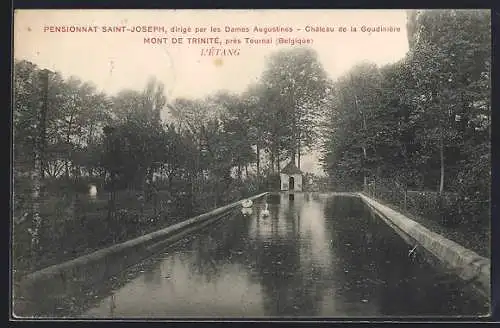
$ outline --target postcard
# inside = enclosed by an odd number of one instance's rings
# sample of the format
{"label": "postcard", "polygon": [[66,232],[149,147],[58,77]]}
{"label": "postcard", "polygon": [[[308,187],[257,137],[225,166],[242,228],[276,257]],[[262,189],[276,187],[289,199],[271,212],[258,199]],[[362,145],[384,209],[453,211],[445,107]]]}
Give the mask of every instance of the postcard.
{"label": "postcard", "polygon": [[423,318],[476,318],[490,315],[491,61],[490,10],[287,10],[86,10],[16,10],[14,15],[13,70],[13,198],[11,268],[11,319],[190,319],[231,320]]}

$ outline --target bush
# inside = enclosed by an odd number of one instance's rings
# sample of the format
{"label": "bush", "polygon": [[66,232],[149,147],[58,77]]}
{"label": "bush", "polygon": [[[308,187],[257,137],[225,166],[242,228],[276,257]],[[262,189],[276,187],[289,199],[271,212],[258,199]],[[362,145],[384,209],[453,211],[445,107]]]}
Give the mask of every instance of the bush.
{"label": "bush", "polygon": [[280,182],[280,176],[277,174],[272,174],[267,177],[267,183],[266,188],[267,190],[278,191],[281,189]]}
{"label": "bush", "polygon": [[[490,219],[489,201],[479,200],[479,201],[472,197],[460,195],[460,193],[446,192],[441,195],[439,193],[430,191],[408,191],[406,199],[406,211],[413,214],[429,219],[445,227],[456,227],[462,225],[478,226],[487,227]],[[404,191],[397,189],[392,189],[377,186],[375,193],[376,197],[395,205],[402,209],[405,209]]]}
{"label": "bush", "polygon": [[445,226],[455,226],[458,224],[462,223],[462,218],[459,214],[460,201],[457,195],[453,193],[444,193],[442,196],[435,192],[410,192],[407,196],[407,210],[413,213],[433,220]]}

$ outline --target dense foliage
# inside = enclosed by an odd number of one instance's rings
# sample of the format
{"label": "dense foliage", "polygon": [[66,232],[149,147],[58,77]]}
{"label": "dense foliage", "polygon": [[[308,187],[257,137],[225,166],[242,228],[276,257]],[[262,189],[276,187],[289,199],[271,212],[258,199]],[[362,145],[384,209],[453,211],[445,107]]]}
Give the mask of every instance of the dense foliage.
{"label": "dense foliage", "polygon": [[[65,79],[57,72],[48,73],[30,62],[16,59],[14,70],[14,212],[17,258],[38,258],[36,266],[51,262],[40,259],[57,250],[72,254],[129,238],[174,221],[177,216],[183,218],[202,212],[264,189],[268,190],[278,187],[277,174],[285,161],[292,160],[313,145],[317,115],[315,108],[323,99],[326,88],[326,76],[313,51],[301,48],[276,53],[269,61],[260,81],[240,94],[220,92],[203,99],[166,99],[163,84],[152,77],[142,91],[127,90],[111,95],[98,91],[95,86],[73,77]],[[90,183],[97,187],[98,195],[92,200],[88,195]],[[51,254],[60,259],[64,256]]]}
{"label": "dense foliage", "polygon": [[361,189],[364,184],[390,185],[391,189],[399,185],[398,189],[429,190],[439,192],[457,192],[482,201],[489,200],[490,180],[490,75],[491,59],[490,16],[488,11],[434,10],[418,12],[409,12],[408,30],[410,49],[406,57],[398,62],[380,68],[370,63],[359,64],[334,83],[334,94],[327,112],[328,117],[325,129],[323,164],[333,183],[339,187],[347,185]]}
{"label": "dense foliage", "polygon": [[[14,70],[14,201],[15,243],[21,258],[30,252],[20,245],[31,244],[32,258],[58,249],[77,253],[131,237],[173,222],[174,217],[181,219],[259,191],[278,188],[280,169],[289,161],[296,162],[300,169],[301,155],[320,145],[326,179],[307,174],[304,184],[308,189],[366,190],[390,202],[429,209],[430,213],[415,208],[415,212],[430,216],[447,212],[459,217],[488,218],[490,181],[490,77],[491,60],[490,19],[488,11],[434,10],[408,13],[408,36],[410,49],[406,57],[395,63],[382,67],[367,62],[359,64],[335,81],[329,80],[313,49],[301,48],[279,51],[270,57],[260,79],[240,94],[219,92],[203,99],[167,99],[161,82],[152,77],[143,90],[124,90],[115,95],[109,95],[74,77],[65,79],[57,72],[46,75],[33,63],[16,59]],[[407,190],[433,191],[417,199],[407,200]],[[98,187],[97,200],[87,198],[89,183]],[[454,195],[443,200],[442,194]]]}

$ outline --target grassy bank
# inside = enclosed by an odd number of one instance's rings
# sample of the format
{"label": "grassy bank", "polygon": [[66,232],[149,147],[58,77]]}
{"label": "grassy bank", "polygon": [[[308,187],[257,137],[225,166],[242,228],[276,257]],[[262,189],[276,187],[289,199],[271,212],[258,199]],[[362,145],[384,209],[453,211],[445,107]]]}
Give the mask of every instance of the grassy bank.
{"label": "grassy bank", "polygon": [[421,224],[425,227],[487,258],[491,257],[490,236],[490,209],[489,202],[473,199],[469,199],[462,198],[454,194],[444,194],[441,196],[434,192],[424,192],[412,191],[408,192],[405,200],[403,195],[392,192],[384,192],[378,191],[374,194],[364,193],[394,210],[404,214],[413,220]]}
{"label": "grassy bank", "polygon": [[232,183],[221,193],[217,193],[208,183],[194,193],[180,190],[175,191],[159,188],[151,199],[144,199],[138,190],[123,190],[115,193],[116,214],[108,217],[109,199],[109,192],[99,191],[95,197],[91,197],[86,193],[76,191],[63,182],[54,184],[44,191],[40,204],[40,211],[42,222],[40,233],[40,244],[36,253],[31,251],[31,235],[28,230],[31,226],[31,212],[32,202],[29,191],[29,181],[24,181],[24,187],[18,180],[14,203],[13,258],[13,266],[16,277],[93,252],[99,249],[143,235],[177,223],[191,217],[230,203],[255,193],[257,188],[251,188],[252,184]]}

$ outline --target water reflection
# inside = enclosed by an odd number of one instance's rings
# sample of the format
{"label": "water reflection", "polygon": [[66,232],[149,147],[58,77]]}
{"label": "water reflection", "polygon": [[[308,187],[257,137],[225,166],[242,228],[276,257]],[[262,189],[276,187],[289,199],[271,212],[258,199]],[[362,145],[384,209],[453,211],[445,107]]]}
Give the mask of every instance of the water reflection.
{"label": "water reflection", "polygon": [[225,219],[201,232],[189,243],[173,247],[156,258],[158,262],[84,315],[90,317],[163,317],[202,316],[206,317],[317,316],[329,317],[437,314],[472,314],[484,308],[468,295],[458,293],[460,285],[447,276],[445,285],[437,276],[436,271],[418,258],[414,259],[407,256],[409,246],[379,219],[368,213],[355,198],[297,194],[292,201],[285,194],[268,198],[270,216],[261,217],[263,203],[255,202],[251,216],[244,216],[239,210],[233,217]]}
{"label": "water reflection", "polygon": [[333,267],[336,277],[341,277],[345,282],[344,287],[339,291],[345,299],[345,304],[362,302],[376,306],[376,310],[379,315],[472,315],[486,310],[485,305],[474,295],[465,295],[463,283],[455,277],[447,276],[454,284],[442,285],[441,274],[421,257],[414,258],[408,256],[408,250],[412,247],[394,233],[382,220],[356,204],[359,200],[353,198],[341,200],[336,198],[327,203],[326,214],[335,213],[335,219],[331,221],[330,231],[335,242],[337,257],[339,265]]}
{"label": "water reflection", "polygon": [[[262,297],[260,285],[252,282],[245,267],[238,263],[209,263],[216,260],[213,258],[200,260],[201,256],[190,257],[187,253],[177,252],[161,262],[160,270],[156,270],[162,279],[160,284],[155,284],[153,288],[144,288],[139,277],[101,303],[101,305],[87,312],[85,317],[104,317],[108,316],[123,317],[163,317],[196,316],[210,317],[215,316],[234,316],[257,315],[262,314],[260,307]],[[113,312],[103,311],[109,309],[109,304],[112,304]]]}
{"label": "water reflection", "polygon": [[110,301],[110,311],[109,309],[110,313],[110,317],[114,317],[114,311],[116,307],[115,298],[114,293],[112,296],[111,294]]}
{"label": "water reflection", "polygon": [[[322,309],[321,305],[325,300],[325,291],[328,284],[329,273],[333,255],[329,248],[329,239],[324,228],[324,217],[322,211],[322,204],[317,202],[309,203],[302,194],[297,194],[292,201],[286,195],[282,195],[278,206],[272,209],[278,212],[277,219],[268,225],[261,223],[251,224],[251,228],[259,231],[250,230],[249,235],[252,242],[258,245],[257,269],[259,270],[261,283],[266,294],[265,303],[266,315],[275,316],[313,316],[322,315]],[[273,268],[273,273],[268,269]]]}

